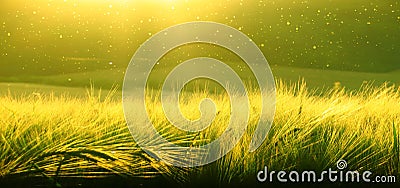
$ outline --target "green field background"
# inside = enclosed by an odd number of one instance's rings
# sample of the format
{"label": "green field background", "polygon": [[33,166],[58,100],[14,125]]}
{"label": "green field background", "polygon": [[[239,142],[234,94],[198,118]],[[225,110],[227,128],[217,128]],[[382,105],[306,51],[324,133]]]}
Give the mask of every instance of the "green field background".
{"label": "green field background", "polygon": [[[311,77],[308,69],[317,69],[341,71],[380,73],[393,72],[400,68],[400,3],[395,0],[383,1],[379,0],[281,1],[235,1],[212,3],[205,1],[195,1],[179,3],[172,1],[96,1],[34,1],[28,2],[17,0],[15,1],[1,1],[0,10],[0,81],[28,81],[53,82],[51,81],[42,81],[46,78],[58,78],[54,82],[58,84],[63,83],[68,76],[75,77],[75,73],[87,72],[82,77],[93,74],[94,79],[101,79],[95,71],[104,70],[114,71],[108,82],[120,82],[120,77],[136,49],[146,40],[154,34],[169,26],[190,21],[213,21],[229,25],[248,35],[260,48],[272,67],[276,68],[275,75],[292,80],[304,75]],[[163,59],[172,64],[187,57],[208,56],[227,61],[234,61],[235,57],[227,55],[223,57],[210,48],[197,48],[193,46],[184,51],[177,49],[174,55]],[[353,74],[362,79],[385,79],[397,81],[394,77],[369,74]],[[339,82],[341,77],[348,77],[349,72],[343,72],[343,76],[338,72],[327,72],[327,77],[332,76],[337,77]],[[322,72],[312,72],[321,76],[320,82],[329,81]],[[78,83],[79,77],[71,81],[71,85],[83,85]],[[36,78],[45,75],[51,75],[54,77]]]}

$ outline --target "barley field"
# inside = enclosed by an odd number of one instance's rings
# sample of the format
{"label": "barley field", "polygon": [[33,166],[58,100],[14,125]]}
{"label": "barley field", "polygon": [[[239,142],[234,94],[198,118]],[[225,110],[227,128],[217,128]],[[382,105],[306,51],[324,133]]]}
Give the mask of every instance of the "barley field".
{"label": "barley field", "polygon": [[[129,131],[124,118],[122,103],[116,88],[105,92],[99,92],[93,89],[87,89],[86,97],[73,97],[66,95],[56,95],[49,93],[28,93],[16,95],[8,94],[0,96],[0,176],[2,180],[17,178],[41,178],[46,185],[64,186],[63,181],[68,178],[98,179],[116,176],[126,179],[134,178],[150,181],[161,177],[161,181],[181,185],[205,184],[224,185],[254,182],[257,172],[267,166],[271,169],[282,170],[311,170],[319,171],[336,167],[336,160],[345,159],[350,170],[368,170],[378,174],[400,176],[399,136],[400,124],[400,86],[385,84],[379,87],[365,84],[357,91],[348,91],[339,84],[332,88],[324,90],[309,90],[304,80],[293,84],[277,81],[277,101],[274,122],[263,145],[254,152],[246,152],[258,117],[259,108],[257,104],[258,92],[250,92],[249,98],[251,106],[249,123],[246,133],[232,151],[217,161],[203,167],[185,168],[174,167],[157,160],[157,157],[151,156],[138,147]],[[197,110],[198,100],[206,96],[212,98],[216,105],[219,113],[210,127],[198,134],[183,134],[174,129],[165,117],[157,100],[147,100],[146,104],[153,109],[151,120],[161,133],[173,143],[186,146],[206,143],[215,138],[224,130],[229,111],[229,98],[225,95],[215,95],[202,92],[183,93],[182,109],[184,115],[194,118],[200,115]]]}

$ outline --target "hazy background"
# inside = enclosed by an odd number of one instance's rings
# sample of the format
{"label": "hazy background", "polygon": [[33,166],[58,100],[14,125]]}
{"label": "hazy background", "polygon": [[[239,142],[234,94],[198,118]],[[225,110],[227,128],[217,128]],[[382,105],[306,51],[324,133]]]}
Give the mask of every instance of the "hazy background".
{"label": "hazy background", "polygon": [[[374,78],[370,73],[382,74],[394,71],[400,68],[400,3],[396,0],[330,0],[326,1],[310,0],[273,1],[269,0],[251,1],[226,0],[222,1],[177,1],[169,0],[131,1],[83,0],[79,1],[67,0],[62,1],[42,0],[34,1],[12,0],[0,0],[0,81],[24,81],[35,80],[46,83],[49,77],[40,79],[36,76],[53,76],[80,73],[84,72],[87,79],[106,73],[97,71],[107,71],[111,83],[122,78],[125,69],[136,49],[153,34],[175,24],[198,20],[219,22],[237,28],[250,37],[260,48],[278,76],[296,79],[308,69],[287,69],[290,68],[305,68],[359,72],[366,72],[364,76],[358,76],[360,80]],[[237,58],[230,54],[206,45],[201,46],[194,45],[181,49],[177,49],[168,56],[164,57],[165,67],[191,57],[208,56],[235,63]],[[61,78],[65,84],[75,82],[67,76]],[[381,80],[397,79],[393,75]],[[310,74],[319,74],[323,77],[324,73],[314,72]],[[352,78],[348,72],[342,75]],[[335,71],[334,77],[341,74]]]}

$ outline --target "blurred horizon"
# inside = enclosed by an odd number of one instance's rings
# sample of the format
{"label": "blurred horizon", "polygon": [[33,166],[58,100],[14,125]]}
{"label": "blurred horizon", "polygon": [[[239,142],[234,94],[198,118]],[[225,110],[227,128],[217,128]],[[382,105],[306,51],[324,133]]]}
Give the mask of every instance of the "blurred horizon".
{"label": "blurred horizon", "polygon": [[[400,69],[400,2],[393,0],[384,1],[374,0],[333,0],[322,2],[316,0],[292,1],[237,1],[231,0],[215,2],[203,1],[154,0],[145,2],[133,1],[84,0],[80,1],[74,0],[54,1],[50,0],[30,1],[14,0],[16,1],[2,1],[0,7],[0,65],[1,63],[0,76],[31,75],[52,75],[99,70],[125,69],[137,48],[146,40],[156,33],[170,26],[191,21],[214,21],[234,27],[250,37],[260,48],[271,66],[282,66],[364,72],[386,72]],[[166,59],[166,62],[199,55],[218,56],[212,48],[191,46],[184,51],[177,51],[171,59]],[[230,61],[236,60],[228,55],[223,60]]]}

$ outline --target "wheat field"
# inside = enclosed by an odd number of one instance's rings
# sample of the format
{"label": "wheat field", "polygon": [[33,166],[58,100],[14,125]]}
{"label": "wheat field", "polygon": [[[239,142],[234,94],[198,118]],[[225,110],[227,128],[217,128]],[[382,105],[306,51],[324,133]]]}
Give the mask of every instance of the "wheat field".
{"label": "wheat field", "polygon": [[[121,100],[116,96],[116,89],[112,90],[104,96],[93,89],[87,90],[87,97],[56,96],[50,93],[29,93],[17,96],[11,94],[0,96],[0,177],[5,178],[14,176],[27,177],[42,177],[57,184],[57,179],[65,177],[90,178],[100,178],[110,176],[134,177],[150,179],[161,176],[179,183],[197,182],[207,179],[220,184],[234,182],[243,182],[255,177],[256,172],[266,166],[272,169],[283,170],[300,169],[312,169],[318,171],[336,166],[336,160],[345,159],[352,170],[369,170],[377,174],[400,175],[399,137],[400,123],[400,87],[387,84],[377,87],[365,84],[357,91],[348,91],[338,84],[333,88],[322,91],[308,89],[305,82],[290,84],[277,80],[277,101],[274,122],[263,145],[254,152],[247,152],[249,142],[259,115],[258,94],[250,91],[251,110],[248,128],[244,136],[231,152],[214,163],[202,167],[190,168],[180,168],[167,165],[144,152],[135,142],[126,125]],[[161,134],[168,137],[171,142],[181,145],[201,144],[216,138],[223,131],[225,122],[229,113],[229,101],[226,95],[216,95],[198,92],[184,94],[182,105],[184,115],[194,118],[200,116],[197,110],[198,100],[207,95],[215,101],[219,114],[211,126],[200,134],[186,134],[178,133],[163,115],[159,101],[149,100],[146,104],[153,109],[151,118],[154,124],[162,129]]]}

